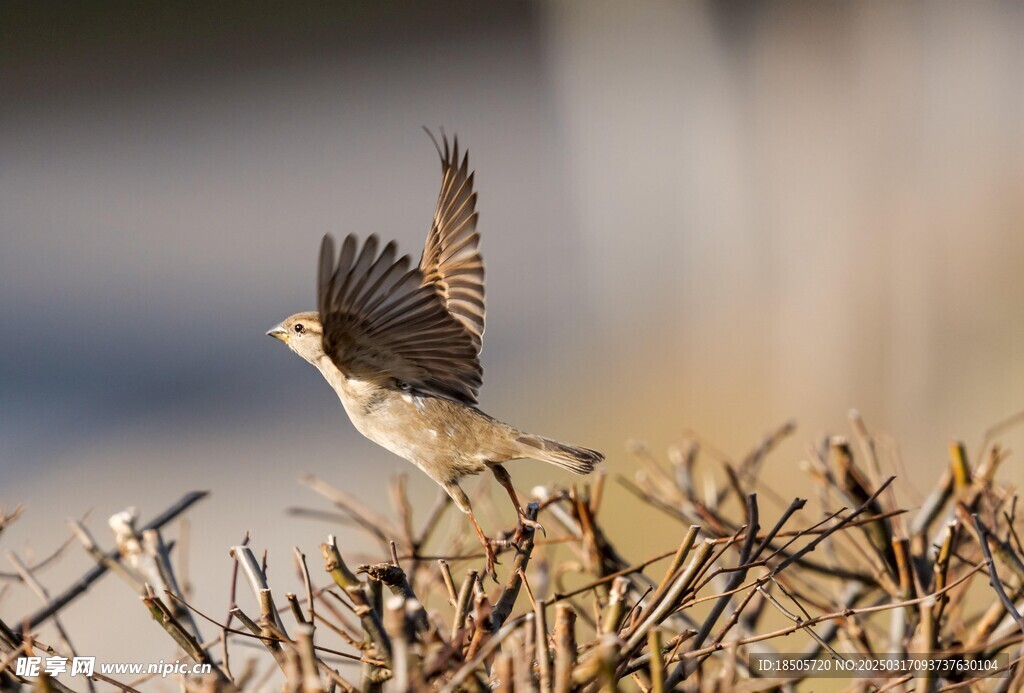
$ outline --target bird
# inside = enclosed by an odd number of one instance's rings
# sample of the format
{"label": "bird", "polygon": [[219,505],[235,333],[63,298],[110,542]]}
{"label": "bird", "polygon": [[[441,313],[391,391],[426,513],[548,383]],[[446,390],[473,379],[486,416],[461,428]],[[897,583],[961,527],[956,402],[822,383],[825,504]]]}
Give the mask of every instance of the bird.
{"label": "bird", "polygon": [[605,457],[599,452],[521,431],[484,413],[477,405],[482,379],[480,354],[485,326],[484,267],[479,248],[477,197],[467,151],[460,156],[457,136],[451,143],[442,131],[443,148],[428,130],[441,161],[441,189],[420,261],[414,265],[408,255],[399,256],[395,241],[382,245],[375,233],[361,243],[355,234],[347,235],[336,254],[333,236],[325,234],[320,247],[316,289],[317,310],[292,314],[266,333],[317,368],[335,391],[355,428],[365,437],[417,466],[446,491],[459,509],[467,515],[484,550],[487,572],[495,577],[496,541],[489,538],[477,521],[469,498],[458,482],[465,477],[490,471],[512,499],[518,521],[512,544],[521,540],[525,527],[543,528],[526,516],[504,463],[523,457],[546,462],[579,475],[590,474]]}

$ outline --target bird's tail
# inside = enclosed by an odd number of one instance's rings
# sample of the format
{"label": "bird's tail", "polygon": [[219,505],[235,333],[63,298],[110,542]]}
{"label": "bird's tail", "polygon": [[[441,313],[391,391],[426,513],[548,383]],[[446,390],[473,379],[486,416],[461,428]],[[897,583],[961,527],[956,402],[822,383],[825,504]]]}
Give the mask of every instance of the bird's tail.
{"label": "bird's tail", "polygon": [[594,471],[596,465],[604,460],[604,455],[599,452],[585,448],[567,445],[545,437],[529,434],[520,434],[516,440],[520,447],[519,454],[525,457],[550,463],[581,475],[585,475]]}

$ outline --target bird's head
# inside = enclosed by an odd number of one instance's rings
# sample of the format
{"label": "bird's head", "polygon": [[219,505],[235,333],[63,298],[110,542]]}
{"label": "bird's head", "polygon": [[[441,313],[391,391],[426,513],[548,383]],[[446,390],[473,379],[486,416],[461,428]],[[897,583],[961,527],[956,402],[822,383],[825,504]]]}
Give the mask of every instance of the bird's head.
{"label": "bird's head", "polygon": [[323,334],[322,326],[317,312],[302,312],[290,316],[267,332],[267,335],[283,341],[294,352],[307,361],[315,365],[324,354],[322,338]]}

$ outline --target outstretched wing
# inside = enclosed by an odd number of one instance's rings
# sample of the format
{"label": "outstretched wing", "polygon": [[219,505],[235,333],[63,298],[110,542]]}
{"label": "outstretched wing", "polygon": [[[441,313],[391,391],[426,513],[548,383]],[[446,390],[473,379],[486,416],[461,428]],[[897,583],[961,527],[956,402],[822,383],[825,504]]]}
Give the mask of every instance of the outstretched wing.
{"label": "outstretched wing", "polygon": [[474,174],[469,171],[468,154],[464,154],[460,162],[457,137],[450,148],[447,137],[443,137],[443,151],[435,140],[442,165],[442,184],[433,221],[420,262],[425,283],[434,289],[448,311],[464,328],[479,352],[485,326],[484,267],[478,248],[480,236],[476,230],[478,215],[476,211],[477,196],[473,189]]}
{"label": "outstretched wing", "polygon": [[320,254],[318,278],[318,309],[323,329],[324,350],[344,375],[388,386],[404,383],[418,391],[474,405],[482,378],[476,346],[460,322],[451,315],[419,268],[411,268],[408,256],[397,257],[396,244],[391,242],[378,254],[378,238],[372,234],[359,249],[355,235],[349,234],[336,257],[332,236],[324,236]]}

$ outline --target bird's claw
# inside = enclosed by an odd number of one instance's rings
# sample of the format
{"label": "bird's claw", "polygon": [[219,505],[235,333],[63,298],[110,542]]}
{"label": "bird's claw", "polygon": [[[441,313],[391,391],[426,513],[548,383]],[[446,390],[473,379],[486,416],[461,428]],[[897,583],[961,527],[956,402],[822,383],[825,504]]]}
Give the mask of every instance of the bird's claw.
{"label": "bird's claw", "polygon": [[546,539],[546,531],[544,527],[538,522],[525,517],[520,517],[520,524],[524,526],[532,528],[535,532],[540,531]]}
{"label": "bird's claw", "polygon": [[496,582],[498,581],[495,565],[500,564],[497,558],[497,554],[494,547],[500,543],[485,537],[481,542],[485,552],[486,558],[485,572]]}
{"label": "bird's claw", "polygon": [[542,525],[538,522],[530,519],[521,514],[518,518],[516,531],[511,541],[511,545],[518,551],[520,551],[520,544],[524,536],[526,528],[530,528],[535,532],[539,530],[546,538],[546,531]]}

